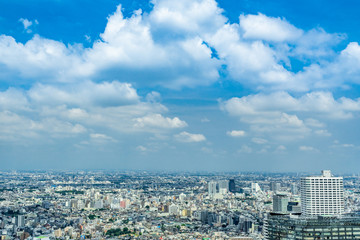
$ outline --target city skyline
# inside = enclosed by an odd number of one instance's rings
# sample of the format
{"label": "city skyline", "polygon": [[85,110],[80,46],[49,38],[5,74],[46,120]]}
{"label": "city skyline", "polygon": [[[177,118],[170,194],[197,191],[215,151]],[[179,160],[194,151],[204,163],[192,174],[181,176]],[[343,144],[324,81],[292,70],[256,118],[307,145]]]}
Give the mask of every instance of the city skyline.
{"label": "city skyline", "polygon": [[17,0],[0,3],[0,148],[1,170],[62,169],[178,170],[183,171],[224,171],[317,172],[322,169],[330,169],[335,173],[359,173],[358,156],[360,152],[359,126],[360,32],[355,24],[360,20],[356,10],[359,3],[348,0],[346,4],[308,1],[278,1],[271,3],[262,0],[252,1],[207,0],[101,1],[37,0],[33,1]]}

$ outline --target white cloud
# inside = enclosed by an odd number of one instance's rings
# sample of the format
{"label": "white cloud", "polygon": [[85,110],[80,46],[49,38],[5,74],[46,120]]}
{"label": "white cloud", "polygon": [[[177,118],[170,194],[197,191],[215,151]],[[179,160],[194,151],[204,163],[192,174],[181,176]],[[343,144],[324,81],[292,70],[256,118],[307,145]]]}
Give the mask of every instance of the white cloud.
{"label": "white cloud", "polygon": [[214,153],[213,149],[206,147],[202,147],[201,150],[205,153],[210,154]]}
{"label": "white cloud", "polygon": [[309,115],[326,120],[340,120],[352,118],[360,112],[360,99],[353,100],[345,97],[335,99],[330,92],[311,92],[299,97],[294,97],[285,92],[274,92],[276,93],[251,95],[238,98],[233,98],[221,103],[221,108],[233,116],[239,117],[241,121],[250,124],[250,129],[258,133],[265,134],[273,133],[272,137],[276,137],[283,140],[291,138],[296,139],[303,138],[311,134],[311,129],[315,128],[313,133],[323,136],[332,136],[325,128],[325,124],[314,118],[307,118],[301,119],[301,116],[307,116]]}
{"label": "white cloud", "polygon": [[275,152],[282,152],[286,151],[287,148],[283,145],[279,145],[276,149]]}
{"label": "white cloud", "polygon": [[91,37],[88,35],[84,35],[85,39],[87,42],[91,42]]}
{"label": "white cloud", "polygon": [[201,134],[194,134],[190,133],[183,131],[185,132],[178,133],[180,134],[175,135],[175,139],[181,142],[201,142],[206,140],[205,136]]}
{"label": "white cloud", "polygon": [[[136,78],[132,81],[140,81],[144,84],[151,85],[159,84],[171,88],[179,88],[185,86],[207,85],[216,81],[219,76],[218,70],[222,62],[211,57],[212,52],[201,37],[196,32],[181,39],[168,38],[165,42],[154,38],[155,32],[161,28],[161,23],[153,18],[168,5],[175,5],[170,2],[160,1],[148,17],[137,11],[132,17],[124,18],[120,5],[112,15],[108,17],[108,22],[104,31],[100,36],[100,41],[94,42],[93,46],[85,49],[80,45],[65,45],[60,42],[46,39],[36,35],[25,44],[17,42],[11,36],[0,35],[0,63],[6,66],[0,75],[4,77],[11,75],[25,79],[32,78],[38,81],[73,82],[82,78],[100,78],[104,75],[111,75],[115,72],[121,75],[131,77],[136,73]],[[198,10],[203,7],[201,16],[205,16],[206,8],[211,8],[206,18],[214,23],[218,17],[223,18],[215,1],[200,1],[196,3],[192,1],[183,1],[172,8],[179,14],[183,14],[182,9],[192,8],[196,4]],[[194,23],[202,27],[208,24],[193,11]],[[171,15],[167,16],[163,15],[161,21],[169,22]],[[27,20],[23,20],[27,28],[32,24]],[[184,16],[186,20],[191,22],[190,16]],[[164,35],[167,31],[163,31],[160,35]],[[151,78],[155,80],[149,82]]]}
{"label": "white cloud", "polygon": [[320,136],[330,137],[331,136],[331,132],[330,134],[326,129],[322,129],[320,130],[316,130],[315,133]]}
{"label": "white cloud", "polygon": [[[94,42],[90,48],[84,48],[81,44],[68,45],[36,35],[24,45],[9,36],[0,35],[0,63],[3,67],[0,72],[0,79],[8,80],[9,76],[18,78],[31,79],[42,82],[74,82],[82,78],[103,80],[107,76],[123,76],[129,82],[138,82],[144,85],[159,85],[169,88],[193,87],[212,84],[220,78],[219,71],[224,65],[230,77],[248,87],[259,89],[270,89],[298,91],[307,91],[314,88],[319,89],[339,86],[359,80],[358,61],[357,43],[350,43],[346,49],[338,56],[333,49],[345,37],[340,34],[329,34],[319,27],[305,31],[297,28],[282,18],[267,16],[260,13],[256,15],[241,15],[238,23],[230,24],[224,13],[215,0],[185,0],[181,1],[155,0],[153,9],[147,14],[139,10],[129,17],[124,17],[120,4],[114,13],[109,16],[107,24],[99,40]],[[290,57],[305,62],[307,66],[297,73],[292,71]],[[39,22],[21,18],[25,29],[29,30],[33,24]]]}
{"label": "white cloud", "polygon": [[251,141],[257,144],[264,144],[268,142],[268,140],[260,138],[255,138],[255,137],[251,139]]}
{"label": "white cloud", "polygon": [[348,148],[352,148],[355,147],[354,144],[343,144],[340,146]]}
{"label": "white cloud", "polygon": [[163,31],[167,34],[183,34],[181,35],[194,34],[199,35],[208,34],[214,32],[224,24],[228,20],[222,15],[223,11],[220,7],[219,9],[217,2],[212,0],[184,0],[180,1],[164,0],[154,0],[154,9],[150,14],[150,21],[155,27],[155,34]]}
{"label": "white cloud", "polygon": [[[134,72],[142,71],[142,79],[137,78],[137,82],[143,80],[143,84],[159,84],[171,88],[177,88],[185,86],[189,86],[206,85],[217,80],[219,75],[217,70],[221,63],[219,60],[211,58],[211,50],[203,43],[203,39],[196,34],[191,34],[181,39],[165,38],[161,38],[167,40],[154,39],[160,28],[160,35],[166,35],[168,31],[161,31],[161,20],[171,24],[171,17],[177,14],[183,14],[182,9],[192,7],[189,1],[182,1],[176,4],[172,2],[160,1],[155,3],[155,7],[148,17],[143,16],[141,11],[136,12],[131,18],[124,18],[121,10],[121,6],[118,6],[117,11],[108,18],[108,22],[104,32],[101,36],[101,41],[95,43],[92,49],[88,49],[85,54],[87,66],[98,72],[116,68],[128,75]],[[175,5],[174,11],[177,11],[171,15],[167,15],[162,12],[165,8],[161,6],[166,5]],[[152,82],[148,82],[149,74],[155,74]],[[206,9],[201,9],[204,14]],[[168,79],[174,79],[170,83]]]}
{"label": "white cloud", "polygon": [[160,102],[161,98],[161,94],[155,91],[153,91],[151,92],[146,95],[146,100],[149,102]]}
{"label": "white cloud", "polygon": [[[249,88],[266,92],[285,89],[310,92],[299,97],[294,97],[286,92],[252,95],[240,98],[233,98],[222,103],[222,109],[250,125],[249,132],[257,132],[256,136],[272,140],[268,135],[284,139],[295,138],[300,139],[311,134],[330,136],[323,119],[350,119],[357,115],[360,109],[360,99],[341,98],[335,99],[330,92],[310,90],[345,86],[360,83],[360,48],[357,42],[350,43],[339,54],[332,49],[345,37],[340,34],[331,34],[318,27],[307,31],[297,28],[283,18],[267,16],[260,13],[256,15],[240,15],[238,23],[230,23],[215,0],[154,0],[152,10],[146,14],[139,10],[129,17],[124,17],[120,5],[108,18],[104,31],[91,47],[86,48],[80,44],[67,44],[36,35],[24,44],[10,36],[0,35],[0,80],[6,84],[19,86],[26,81],[30,90],[9,89],[0,93],[0,109],[5,112],[10,111],[20,118],[40,122],[50,119],[58,120],[63,129],[81,125],[88,131],[96,127],[102,127],[121,132],[142,131],[159,132],[187,126],[186,122],[177,117],[166,117],[167,108],[160,104],[161,98],[159,92],[150,92],[143,101],[133,86],[155,86],[177,89],[211,84],[218,80],[220,69],[230,78]],[[290,58],[304,62],[305,67],[297,72],[292,71]],[[19,20],[27,31],[39,22],[24,18]],[[242,136],[243,132],[235,130],[227,134],[233,136]]]}
{"label": "white cloud", "polygon": [[285,69],[282,65],[277,63],[275,51],[267,45],[260,41],[241,41],[238,25],[234,24],[231,25],[227,24],[222,27],[217,33],[213,35],[209,41],[212,46],[216,49],[221,59],[226,59],[227,70],[228,70],[231,77],[235,80],[239,81],[245,85],[256,88],[264,84],[267,85],[285,85],[293,79],[292,74]]}
{"label": "white cloud", "polygon": [[[52,138],[57,137],[74,137],[90,130],[93,131],[97,129],[114,131],[123,133],[136,132],[150,132],[156,134],[166,134],[166,131],[176,128],[181,128],[187,126],[186,122],[176,117],[170,118],[163,115],[167,112],[166,107],[159,103],[155,102],[142,102],[137,94],[135,89],[129,84],[116,81],[110,82],[94,83],[89,81],[86,81],[75,84],[38,84],[32,87],[28,90],[18,90],[14,88],[10,88],[6,91],[0,92],[0,111],[2,115],[0,131],[4,132],[3,140],[10,139],[17,139],[21,141],[21,135],[39,138],[49,136]],[[90,135],[93,142],[96,136],[99,143],[101,135]],[[106,142],[103,137],[102,142]]]}
{"label": "white cloud", "polygon": [[[289,94],[285,92],[274,92],[276,93],[251,95],[240,98],[233,98],[223,103],[222,107],[232,115],[238,116],[245,115],[251,115],[255,116],[259,114],[266,115],[272,115],[282,111],[291,112],[309,112],[319,116],[338,119],[344,119],[351,118],[354,112],[360,112],[360,100],[358,99],[354,100],[343,97],[335,100],[331,92],[312,92],[304,95],[298,98],[293,97]],[[302,124],[295,119],[288,119],[294,124]],[[314,124],[314,120],[310,120],[310,124]]]}
{"label": "white cloud", "polygon": [[16,89],[17,88],[10,88],[5,91],[1,92],[0,93],[0,108],[2,109],[17,110],[24,110],[28,109],[29,105],[28,100],[24,93],[24,91]]}
{"label": "white cloud", "polygon": [[[8,73],[4,77],[9,76],[20,78],[31,79],[35,81],[56,82],[71,82],[79,76],[88,75],[88,69],[83,68],[80,63],[83,61],[79,57],[79,50],[72,46],[66,46],[62,43],[54,40],[46,39],[36,35],[30,40],[24,44],[16,42],[15,39],[9,36],[0,35],[0,63],[6,67],[3,71],[3,74]],[[1,80],[9,81],[6,78]]]}
{"label": "white cloud", "polygon": [[241,130],[231,130],[233,131],[228,131],[227,134],[228,136],[237,137],[241,137],[246,135],[245,131]]}
{"label": "white cloud", "polygon": [[26,30],[33,24],[32,21],[27,20],[29,19],[20,18],[19,21],[20,22],[23,24],[25,30]]}
{"label": "white cloud", "polygon": [[325,126],[325,124],[316,119],[310,118],[306,119],[305,118],[305,122],[307,126],[318,128],[321,128]]}
{"label": "white cloud", "polygon": [[311,146],[299,146],[299,150],[302,151],[319,151],[317,149]]}
{"label": "white cloud", "polygon": [[135,123],[135,127],[142,128],[150,126],[150,127],[167,128],[179,128],[186,127],[187,123],[186,122],[181,120],[177,117],[172,118],[164,117],[160,114],[151,114],[153,115],[148,115],[140,118],[136,118],[134,119]]}
{"label": "white cloud", "polygon": [[207,123],[211,121],[206,117],[202,118],[200,121],[203,123]]}
{"label": "white cloud", "polygon": [[143,152],[147,151],[147,148],[141,145],[139,145],[139,147],[138,145],[136,149],[141,152]]}
{"label": "white cloud", "polygon": [[91,135],[90,133],[90,138],[92,142],[99,144],[104,144],[110,142],[116,142],[118,141],[113,138],[104,134],[98,133],[92,133]]}
{"label": "white cloud", "polygon": [[237,151],[240,153],[252,153],[253,149],[252,151],[252,148],[246,145],[242,145],[240,149]]}
{"label": "white cloud", "polygon": [[129,83],[121,83],[117,81],[110,82],[104,82],[100,83],[84,82],[77,84],[66,85],[61,87],[56,86],[39,84],[30,89],[28,93],[30,99],[37,103],[55,104],[64,104],[82,106],[90,105],[101,106],[115,106],[133,104],[139,102],[139,97],[137,94],[135,89]]}
{"label": "white cloud", "polygon": [[260,13],[257,15],[240,15],[240,27],[244,32],[242,37],[249,39],[258,39],[270,41],[292,41],[296,40],[302,36],[303,32],[302,30],[297,28],[289,23],[285,19],[270,17],[268,17]]}
{"label": "white cloud", "polygon": [[0,111],[0,130],[1,140],[10,141],[16,141],[19,143],[28,142],[32,139],[38,139],[45,133],[52,138],[59,138],[73,137],[84,133],[88,130],[82,125],[78,123],[72,123],[68,121],[64,121],[54,118],[49,117],[38,120],[32,120],[31,118],[17,114],[8,110]]}

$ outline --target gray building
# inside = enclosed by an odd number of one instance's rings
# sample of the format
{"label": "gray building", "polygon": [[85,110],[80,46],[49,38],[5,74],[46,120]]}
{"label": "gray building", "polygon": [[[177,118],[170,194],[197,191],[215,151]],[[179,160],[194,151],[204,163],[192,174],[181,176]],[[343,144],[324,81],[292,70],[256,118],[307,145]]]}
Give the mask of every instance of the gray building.
{"label": "gray building", "polygon": [[287,213],[287,209],[289,201],[289,196],[287,194],[283,193],[279,193],[273,196],[273,212],[282,213]]}
{"label": "gray building", "polygon": [[264,231],[265,239],[272,240],[280,240],[305,239],[309,240],[328,239],[360,239],[360,217],[348,217],[342,216],[334,217],[324,217],[320,216],[311,218],[306,218],[296,215],[284,215],[272,213],[265,219],[264,226]]}
{"label": "gray building", "polygon": [[271,182],[270,185],[270,190],[274,192],[280,191],[281,187],[281,184],[277,182]]}

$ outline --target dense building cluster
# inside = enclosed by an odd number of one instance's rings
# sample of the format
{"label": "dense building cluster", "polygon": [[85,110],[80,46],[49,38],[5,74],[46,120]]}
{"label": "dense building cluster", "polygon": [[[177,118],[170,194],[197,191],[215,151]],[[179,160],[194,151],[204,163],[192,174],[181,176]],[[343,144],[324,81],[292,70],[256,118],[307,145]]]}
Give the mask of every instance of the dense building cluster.
{"label": "dense building cluster", "polygon": [[[140,172],[4,172],[0,173],[0,234],[2,239],[153,239],[264,239],[269,230],[270,213],[293,218],[300,212],[300,179],[303,175],[293,174],[237,173],[228,174]],[[358,188],[360,182],[357,176],[344,177],[344,213],[357,213],[360,199]]]}

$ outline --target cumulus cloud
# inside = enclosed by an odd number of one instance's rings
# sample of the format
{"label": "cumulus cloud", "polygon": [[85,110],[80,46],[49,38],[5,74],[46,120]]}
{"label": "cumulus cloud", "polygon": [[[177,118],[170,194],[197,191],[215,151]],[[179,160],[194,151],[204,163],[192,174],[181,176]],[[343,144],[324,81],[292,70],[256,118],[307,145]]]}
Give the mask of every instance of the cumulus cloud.
{"label": "cumulus cloud", "polygon": [[78,84],[65,85],[61,87],[57,86],[38,84],[29,90],[28,94],[32,101],[42,104],[62,104],[82,106],[86,105],[93,106],[91,105],[100,106],[115,106],[133,104],[139,102],[139,97],[131,84],[118,82],[117,80],[112,82],[103,82],[101,83],[85,82]]}
{"label": "cumulus cloud", "polygon": [[249,39],[258,39],[270,41],[293,41],[297,39],[302,36],[303,32],[302,30],[297,28],[285,20],[280,18],[268,17],[260,13],[257,15],[240,15],[240,27],[243,32],[243,37]]}
{"label": "cumulus cloud", "polygon": [[325,128],[325,124],[314,118],[310,118],[302,117],[309,115],[329,121],[342,120],[352,118],[360,112],[360,99],[340,98],[336,100],[330,92],[312,92],[298,97],[294,97],[285,92],[276,92],[268,94],[259,94],[246,96],[239,98],[233,98],[221,103],[221,108],[233,116],[238,117],[241,121],[249,124],[252,131],[262,134],[268,134],[273,133],[272,137],[277,137],[281,139],[297,139],[309,136],[312,132],[320,136],[332,136]]}
{"label": "cumulus cloud", "polygon": [[[151,31],[156,29],[156,26],[150,27],[152,23],[162,25],[151,16],[162,15],[161,11],[165,8],[160,3],[147,18],[139,11],[129,18],[124,18],[120,4],[115,12],[110,16],[104,31],[100,36],[100,41],[94,42],[93,46],[85,49],[80,45],[68,45],[35,35],[31,40],[24,44],[18,42],[10,36],[0,35],[0,64],[5,66],[0,77],[11,75],[21,78],[34,78],[38,81],[49,81],[72,82],[82,78],[100,78],[117,73],[127,77],[129,81],[140,82],[145,85],[154,85],[159,84],[172,88],[187,86],[207,85],[217,80],[219,76],[218,69],[222,62],[212,57],[212,51],[208,45],[204,44],[204,40],[197,34],[190,35],[180,40],[169,39],[165,42],[157,41]],[[192,7],[189,0],[186,6],[185,2],[177,5],[179,7]],[[201,26],[205,26],[207,22],[200,24],[203,19],[195,19]],[[178,14],[182,13],[181,9],[177,9]],[[218,14],[211,10],[209,14]],[[212,17],[208,15],[208,19],[214,21]],[[171,16],[163,16],[164,20]],[[192,21],[185,16],[186,21]],[[216,6],[215,2],[209,1]],[[31,24],[24,20],[27,25]]]}
{"label": "cumulus cloud", "polygon": [[20,22],[23,24],[25,30],[26,30],[33,24],[32,21],[27,20],[29,19],[20,18],[19,21]]}
{"label": "cumulus cloud", "polygon": [[161,99],[161,94],[155,91],[153,91],[149,93],[146,96],[146,100],[149,102],[159,102]]}
{"label": "cumulus cloud", "polygon": [[90,137],[91,141],[99,144],[103,144],[109,142],[117,142],[117,140],[115,140],[115,139],[111,137],[106,135],[106,134],[97,133],[93,133],[89,135],[91,136]]}
{"label": "cumulus cloud", "polygon": [[301,151],[319,151],[317,149],[311,146],[300,146],[299,149]]}
{"label": "cumulus cloud", "polygon": [[136,147],[137,150],[141,152],[143,152],[147,151],[147,148],[141,145],[140,145]]}
{"label": "cumulus cloud", "polygon": [[233,131],[228,131],[227,134],[228,136],[235,137],[241,137],[246,135],[245,131],[241,130],[231,130]]}
{"label": "cumulus cloud", "polygon": [[[239,22],[230,23],[215,0],[154,0],[152,10],[147,13],[138,10],[128,17],[123,16],[121,4],[108,18],[104,30],[90,47],[86,48],[80,44],[67,44],[36,35],[24,44],[10,36],[0,35],[0,81],[13,87],[0,93],[0,109],[5,113],[9,111],[25,121],[35,118],[40,123],[46,119],[54,119],[70,129],[92,128],[100,126],[123,132],[132,131],[170,130],[186,127],[187,123],[179,118],[165,116],[168,109],[160,103],[162,95],[154,91],[147,94],[144,101],[133,86],[158,86],[175,89],[210,85],[222,78],[234,80],[251,89],[266,93],[230,99],[221,103],[222,109],[250,125],[249,132],[256,132],[258,136],[269,139],[267,134],[287,140],[289,136],[301,138],[313,133],[320,136],[330,136],[322,119],[351,119],[360,111],[359,99],[335,98],[327,89],[360,83],[360,48],[358,42],[349,43],[343,51],[336,52],[332,49],[346,37],[342,34],[330,33],[319,27],[305,31],[293,25],[284,18],[262,15],[244,14],[239,17]],[[290,58],[303,62],[303,67],[293,72]],[[36,22],[24,18],[19,20],[28,31]],[[226,134],[232,136],[244,136],[245,132],[234,130]],[[296,91],[308,92],[295,98],[292,94]],[[25,82],[28,90],[23,90],[19,87]],[[201,122],[209,122],[205,117]],[[182,132],[183,137],[190,133]]]}
{"label": "cumulus cloud", "polygon": [[141,118],[136,118],[134,119],[135,123],[135,127],[143,128],[148,126],[152,127],[167,128],[179,128],[186,127],[187,123],[186,122],[181,120],[177,117],[172,118],[164,117],[160,114],[151,114],[153,115],[148,115]]}
{"label": "cumulus cloud", "polygon": [[54,138],[74,137],[75,136],[87,132],[87,129],[82,125],[78,123],[74,123],[67,121],[62,121],[58,119],[49,117],[38,120],[34,120],[26,116],[23,116],[8,110],[0,111],[0,131],[1,135],[0,139],[6,141],[15,141],[19,143],[24,143],[24,141],[30,141],[35,138],[39,138],[45,133]]}
{"label": "cumulus cloud", "polygon": [[284,145],[280,145],[276,148],[275,152],[283,152],[287,150],[287,149]]}
{"label": "cumulus cloud", "polygon": [[[155,0],[151,11],[145,14],[139,9],[131,17],[124,17],[120,4],[113,14],[109,15],[105,29],[91,47],[85,48],[79,44],[68,45],[36,35],[23,45],[10,36],[0,35],[0,80],[6,80],[10,76],[25,79],[35,79],[42,82],[73,82],[85,78],[104,80],[104,77],[118,75],[124,76],[128,82],[136,82],[149,86],[159,85],[170,88],[193,87],[212,84],[220,78],[219,72],[225,67],[229,77],[249,87],[257,89],[282,89],[296,91],[307,91],[312,88],[320,88],[337,87],[359,78],[359,71],[350,71],[358,63],[357,43],[352,43],[338,56],[332,48],[345,38],[342,34],[329,34],[319,27],[305,31],[296,27],[283,18],[263,15],[244,14],[239,17],[239,22],[230,24],[224,13],[215,0],[185,0],[181,1]],[[298,72],[292,72],[290,57],[304,62],[304,67]],[[20,20],[28,31],[34,22],[23,18]]]}
{"label": "cumulus cloud", "polygon": [[211,121],[207,118],[205,117],[200,120],[202,123],[207,123]]}
{"label": "cumulus cloud", "polygon": [[[331,92],[314,92],[308,93],[298,98],[292,96],[286,92],[275,92],[268,94],[261,94],[251,95],[240,98],[232,98],[222,104],[222,106],[229,114],[237,116],[255,116],[259,114],[267,115],[271,116],[280,112],[309,112],[326,118],[345,119],[353,117],[353,114],[360,111],[360,100],[358,99],[354,100],[349,98],[342,97],[335,100]],[[302,124],[295,118],[288,118],[290,123],[297,125]],[[310,121],[312,125],[316,124],[319,125],[318,120],[311,119]]]}
{"label": "cumulus cloud", "polygon": [[[220,61],[211,57],[211,49],[205,44],[203,44],[203,39],[196,34],[192,34],[180,39],[175,40],[171,38],[162,37],[168,32],[160,30],[165,26],[161,23],[164,21],[172,26],[176,24],[176,20],[172,21],[173,16],[181,15],[188,11],[181,11],[184,8],[188,9],[193,6],[192,1],[183,1],[176,4],[164,1],[155,2],[154,10],[147,17],[143,16],[141,11],[135,12],[133,16],[129,18],[124,18],[121,10],[121,6],[118,6],[117,11],[108,18],[108,22],[104,32],[101,36],[101,41],[95,43],[92,49],[88,49],[85,54],[87,61],[87,65],[97,71],[104,71],[115,68],[119,71],[129,75],[140,70],[143,74],[138,76],[137,81],[143,80],[143,84],[160,84],[172,88],[176,88],[184,86],[189,86],[206,85],[217,80],[219,75],[217,70],[220,65]],[[160,31],[162,40],[156,39],[156,31]],[[154,75],[153,81],[148,83],[149,75]],[[171,11],[172,10],[177,11],[169,15],[165,11]],[[192,21],[185,16],[180,18],[190,21]],[[202,19],[195,19],[194,24]],[[171,82],[167,81],[170,79],[174,80]],[[174,4],[173,8],[169,7]]]}
{"label": "cumulus cloud", "polygon": [[[179,128],[187,126],[186,122],[176,117],[170,118],[163,115],[167,112],[166,107],[159,103],[155,102],[141,101],[135,89],[129,83],[122,83],[117,81],[97,83],[86,81],[75,84],[62,84],[58,85],[44,84],[37,84],[27,90],[22,90],[10,88],[0,93],[0,103],[1,123],[0,132],[4,132],[2,140],[9,139],[21,139],[22,135],[32,137],[63,137],[76,136],[86,132],[90,129],[106,129],[112,131],[127,133],[137,131],[157,133],[161,128],[165,133],[167,129]],[[115,142],[105,135],[91,133],[89,142],[98,143]]]}
{"label": "cumulus cloud", "polygon": [[242,145],[240,149],[237,151],[240,153],[252,153],[253,149],[252,151],[252,148],[246,145]]}
{"label": "cumulus cloud", "polygon": [[[72,82],[79,76],[88,76],[90,69],[84,67],[80,64],[82,60],[79,56],[80,49],[78,49],[74,46],[67,46],[60,42],[43,38],[38,35],[36,35],[30,40],[24,44],[17,42],[13,37],[2,35],[0,35],[0,64],[3,68],[0,77],[2,81],[8,81],[10,75],[14,78],[32,79],[33,81],[50,82]],[[13,84],[15,82],[9,82]]]}
{"label": "cumulus cloud", "polygon": [[194,134],[190,133],[183,131],[185,132],[178,133],[180,134],[175,135],[175,138],[177,141],[190,143],[191,142],[201,142],[206,140],[205,136],[201,134]]}
{"label": "cumulus cloud", "polygon": [[331,136],[331,132],[330,134],[326,129],[322,129],[320,130],[316,130],[315,133],[316,134],[320,136],[330,137]]}
{"label": "cumulus cloud", "polygon": [[264,144],[268,142],[268,140],[261,138],[255,138],[255,137],[251,139],[251,141],[257,144]]}

